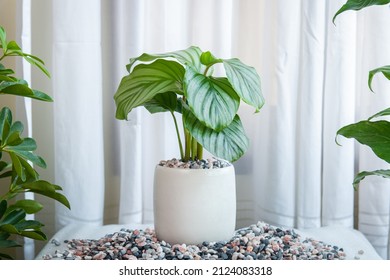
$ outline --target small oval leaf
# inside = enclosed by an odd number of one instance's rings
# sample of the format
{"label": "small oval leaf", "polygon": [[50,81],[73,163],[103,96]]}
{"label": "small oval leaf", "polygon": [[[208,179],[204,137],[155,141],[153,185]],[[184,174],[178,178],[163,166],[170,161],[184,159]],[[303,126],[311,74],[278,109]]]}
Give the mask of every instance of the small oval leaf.
{"label": "small oval leaf", "polygon": [[43,209],[43,205],[38,202],[34,200],[24,199],[26,200],[20,200],[16,201],[13,205],[9,206],[9,208],[16,209],[23,209],[27,214],[31,214],[36,213]]}

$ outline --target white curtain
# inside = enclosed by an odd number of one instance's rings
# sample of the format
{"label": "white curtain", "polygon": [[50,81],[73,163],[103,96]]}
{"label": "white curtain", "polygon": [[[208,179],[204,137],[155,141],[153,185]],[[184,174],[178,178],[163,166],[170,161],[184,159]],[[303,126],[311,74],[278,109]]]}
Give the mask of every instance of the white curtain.
{"label": "white curtain", "polygon": [[[374,79],[372,84],[375,94],[370,91],[367,86],[368,71],[385,65],[389,65],[390,59],[390,34],[387,27],[390,26],[390,6],[385,7],[375,7],[368,11],[362,12],[359,16],[358,25],[358,29],[362,31],[357,37],[357,45],[359,46],[357,56],[359,59],[357,63],[357,88],[356,113],[357,119],[365,119],[390,106],[390,97],[389,93],[390,85],[389,81],[381,75],[377,75]],[[390,181],[378,177],[367,177],[360,186],[359,195],[359,228],[366,236],[381,255],[390,259],[389,230],[390,196]],[[357,150],[358,154],[358,166],[359,170],[365,170],[388,169],[388,164],[374,156],[371,150],[364,146],[359,145]]]}
{"label": "white curtain", "polygon": [[379,178],[366,178],[357,194],[353,191],[352,182],[355,171],[377,169],[387,166],[372,156],[372,152],[351,140],[340,137],[341,148],[335,142],[336,131],[342,126],[370,116],[390,103],[390,96],[386,95],[389,83],[378,76],[374,80],[375,95],[369,92],[367,85],[367,73],[371,69],[388,64],[390,42],[388,8],[374,7],[357,13],[348,11],[336,18],[336,26],[332,22],[332,17],[345,1],[280,0],[276,1],[240,0],[143,0],[109,0],[64,1],[32,0],[33,27],[33,52],[47,61],[52,73],[52,80],[44,83],[39,76],[32,80],[53,95],[55,103],[42,107],[33,102],[34,132],[43,155],[48,159],[49,170],[42,173],[63,187],[73,207],[70,212],[60,205],[53,208],[50,202],[41,215],[52,232],[69,223],[107,224],[114,223],[153,223],[152,187],[154,166],[160,160],[178,156],[174,127],[168,115],[150,115],[142,108],[132,111],[128,122],[116,120],[113,96],[121,79],[126,73],[125,67],[129,58],[145,52],[156,53],[183,49],[191,45],[196,45],[222,58],[237,57],[256,68],[261,77],[266,104],[259,114],[253,114],[253,109],[244,105],[239,110],[251,142],[250,150],[235,165],[237,173],[237,227],[243,227],[260,220],[287,227],[306,228],[334,225],[354,226],[364,233],[382,257],[387,258],[388,252],[390,181]]}

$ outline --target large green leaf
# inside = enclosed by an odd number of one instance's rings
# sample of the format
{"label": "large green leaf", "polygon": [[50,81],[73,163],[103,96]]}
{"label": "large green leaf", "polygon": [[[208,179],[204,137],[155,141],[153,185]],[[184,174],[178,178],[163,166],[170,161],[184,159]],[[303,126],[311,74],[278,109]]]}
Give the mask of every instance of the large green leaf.
{"label": "large green leaf", "polygon": [[375,175],[377,176],[381,176],[381,177],[390,179],[390,170],[377,170],[373,171],[365,171],[361,172],[355,176],[355,178],[353,184],[356,187],[360,182],[362,180],[367,176]]}
{"label": "large green leaf", "polygon": [[256,109],[257,113],[264,104],[264,99],[262,95],[260,78],[256,72],[255,68],[248,66],[242,63],[239,59],[234,58],[232,59],[227,59],[223,60],[223,64],[226,72],[227,77],[232,86],[237,93],[244,102],[252,106]]}
{"label": "large green leaf", "polygon": [[16,227],[18,230],[22,230],[31,229],[38,230],[45,225],[37,221],[33,220],[28,220],[26,221],[22,221],[15,225],[15,229]]}
{"label": "large green leaf", "polygon": [[15,228],[16,227],[10,224],[3,224],[5,225],[0,225],[0,231],[9,233],[10,234],[18,234],[21,232],[19,231]]}
{"label": "large green leaf", "polygon": [[207,77],[198,73],[193,69],[191,67],[187,66],[184,80],[185,92],[188,104],[195,115],[204,125],[217,131],[220,131],[229,125],[235,116],[238,109],[240,100],[239,97],[226,78],[219,78]]}
{"label": "large green leaf", "polygon": [[17,247],[21,247],[21,245],[16,242],[12,240],[0,240],[0,248],[6,248]]}
{"label": "large green leaf", "polygon": [[192,46],[184,50],[181,50],[173,52],[170,52],[162,54],[149,54],[145,53],[140,56],[130,59],[130,63],[127,65],[127,69],[130,73],[132,67],[136,61],[149,62],[155,60],[159,58],[174,58],[182,64],[187,64],[193,66],[199,73],[201,70],[201,66],[200,59],[202,52],[199,47]]}
{"label": "large green leaf", "polygon": [[44,93],[40,91],[31,89],[23,80],[17,80],[19,81],[9,82],[4,82],[0,84],[0,94],[7,94],[19,96],[26,97],[42,101],[51,102],[53,101],[51,97]]}
{"label": "large green leaf", "polygon": [[152,99],[146,103],[145,103],[144,107],[152,114],[162,112],[173,112],[176,110],[177,106],[177,97],[176,93],[170,92],[166,92],[157,95]]}
{"label": "large green leaf", "polygon": [[386,65],[388,66],[385,66],[371,70],[369,73],[368,84],[371,91],[373,91],[372,86],[372,82],[373,78],[376,73],[382,73],[389,81],[390,79],[390,65]]}
{"label": "large green leaf", "polygon": [[33,239],[38,240],[46,240],[47,238],[45,234],[42,231],[38,230],[29,230],[31,229],[25,230],[20,230],[15,226],[10,224],[0,225],[0,231],[6,232],[10,234],[15,234],[19,235]]}
{"label": "large green leaf", "polygon": [[13,153],[9,153],[10,156],[12,161],[12,165],[13,169],[21,180],[24,182],[26,181],[26,175],[25,170],[20,161],[19,157],[17,156]]}
{"label": "large green leaf", "polygon": [[246,151],[249,145],[249,140],[245,133],[243,126],[238,115],[237,114],[230,125],[221,131],[217,132],[205,126],[193,115],[189,109],[183,106],[183,115],[185,127],[190,133],[204,148],[217,157],[233,162],[240,158]]}
{"label": "large green leaf", "polygon": [[360,121],[360,122],[343,127],[336,133],[339,135],[343,135],[344,137],[356,139],[361,144],[369,146],[378,157],[390,163],[390,122],[384,121],[378,121],[374,122],[368,121]]}
{"label": "large green leaf", "polygon": [[52,198],[56,200],[65,206],[70,209],[70,204],[66,197],[56,191],[61,190],[61,188],[46,181],[40,180],[32,182],[20,185],[20,187],[26,190]]}
{"label": "large green leaf", "polygon": [[22,143],[23,141],[21,138],[20,134],[22,133],[24,129],[23,125],[20,121],[16,121],[11,125],[9,130],[8,131],[8,135],[4,135],[4,137],[2,137],[2,145],[5,146],[11,145],[12,146],[18,145]]}
{"label": "large green leaf", "polygon": [[129,75],[124,77],[121,82],[117,91],[114,96],[117,108],[116,113],[116,118],[121,119],[126,119],[129,112],[136,107],[141,106],[153,99],[157,94],[171,91],[174,92],[182,92],[181,84],[184,76],[184,68],[178,63],[174,61],[157,60],[149,65],[137,65]]}
{"label": "large green leaf", "polygon": [[[2,143],[8,136],[9,131],[12,121],[12,114],[9,108],[7,107],[5,107],[1,109],[0,114],[0,140],[2,140]],[[5,127],[9,126],[8,127],[8,128]]]}
{"label": "large green leaf", "polygon": [[[46,164],[44,160],[40,157],[33,153],[32,151],[36,150],[36,143],[34,139],[30,138],[24,138],[21,142],[17,142],[17,145],[8,145],[3,148],[3,150],[8,152],[8,153],[16,155],[16,156],[29,161],[43,168],[46,168]],[[12,157],[13,161],[14,163],[14,157],[13,159]]]}
{"label": "large green leaf", "polygon": [[35,230],[31,231],[21,231],[20,235],[33,239],[42,241],[47,240],[47,238],[45,234],[42,231],[38,230]]}
{"label": "large green leaf", "polygon": [[30,64],[35,66],[39,68],[46,76],[50,78],[50,74],[45,65],[43,61],[37,57],[29,54],[23,53],[23,55],[24,59],[30,63]]}
{"label": "large green leaf", "polygon": [[29,88],[27,84],[25,84],[22,82],[16,81],[18,82],[3,82],[0,86],[0,93],[7,94],[18,95],[16,96],[30,97],[34,95],[33,91]]}
{"label": "large green leaf", "polygon": [[24,53],[18,44],[14,41],[7,42],[6,39],[6,35],[5,31],[1,26],[0,28],[0,43],[3,49],[4,54],[8,56],[18,56],[22,57],[32,65],[33,65],[39,68],[43,73],[49,77],[50,77],[50,72],[46,69],[44,61],[39,58],[35,56],[30,54]]}
{"label": "large green leaf", "polygon": [[367,7],[375,5],[384,5],[390,3],[390,0],[348,0],[336,13],[333,18],[333,24],[334,22],[336,17],[343,12],[350,10],[360,10]]}
{"label": "large green leaf", "polygon": [[15,209],[17,210],[14,210],[5,215],[1,221],[0,220],[0,225],[11,224],[16,224],[21,221],[26,217],[26,214],[24,210],[20,209]]}
{"label": "large green leaf", "polygon": [[27,199],[23,199],[17,201],[12,205],[9,206],[9,209],[23,209],[27,214],[31,214],[36,213],[43,209],[43,205],[38,202],[34,200]]}
{"label": "large green leaf", "polygon": [[[6,67],[4,65],[0,63],[0,75],[9,75],[14,74],[14,71],[11,69],[4,68]],[[13,80],[17,80],[16,78],[12,77]]]}
{"label": "large green leaf", "polygon": [[0,82],[4,82],[2,81],[9,82],[13,82],[15,81],[12,77],[4,75],[1,75],[0,73]]}

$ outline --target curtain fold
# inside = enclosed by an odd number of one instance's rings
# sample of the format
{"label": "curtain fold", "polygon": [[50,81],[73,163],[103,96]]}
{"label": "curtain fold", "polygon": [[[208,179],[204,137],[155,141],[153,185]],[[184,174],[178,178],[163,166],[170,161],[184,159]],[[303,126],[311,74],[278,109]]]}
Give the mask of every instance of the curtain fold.
{"label": "curtain fold", "polygon": [[70,202],[73,211],[69,211],[61,205],[56,204],[57,229],[72,222],[95,224],[103,224],[104,181],[102,87],[101,42],[101,11],[99,1],[92,0],[86,1],[70,0],[72,1],[53,1],[53,67],[52,72],[54,104],[55,182],[64,188],[64,193]]}
{"label": "curtain fold", "polygon": [[[53,1],[52,39],[47,35],[53,59],[52,76],[54,135],[54,148],[47,147],[49,153],[54,155],[55,182],[62,186],[72,205],[71,212],[58,204],[55,209],[57,229],[69,223],[79,222],[92,224],[113,223],[153,223],[153,171],[159,160],[179,156],[173,123],[169,115],[159,114],[151,115],[140,107],[130,113],[127,122],[116,120],[113,96],[121,79],[126,73],[127,60],[144,52],[157,53],[183,49],[195,44],[221,58],[238,57],[244,62],[255,67],[260,75],[266,103],[259,114],[254,114],[253,109],[243,103],[240,109],[241,119],[250,139],[250,150],[235,164],[237,180],[237,228],[244,227],[261,220],[277,225],[302,229],[331,225],[355,226],[364,233],[382,257],[388,258],[390,191],[390,181],[380,178],[366,178],[356,194],[352,187],[353,175],[359,170],[373,170],[387,166],[373,156],[371,151],[349,139],[337,137],[340,146],[335,143],[336,131],[343,126],[371,116],[389,103],[388,81],[378,76],[374,80],[375,94],[370,93],[367,84],[367,71],[386,64],[389,59],[390,36],[386,29],[389,25],[388,8],[374,7],[363,11],[342,13],[332,24],[333,16],[346,0],[324,1],[298,0],[259,1],[255,0],[165,0],[125,1],[90,0],[84,1],[69,0],[65,1]],[[51,1],[39,0],[40,6]],[[33,10],[36,16],[44,11]]]}
{"label": "curtain fold", "polygon": [[[389,48],[390,50],[390,35],[387,27],[390,23],[389,10],[383,7],[374,7],[371,9],[363,12],[358,15],[358,28],[360,31],[358,37],[358,43],[360,50],[357,62],[357,88],[356,115],[358,120],[365,119],[384,109],[389,107],[390,102],[389,89],[389,81],[377,74],[373,80],[372,85],[375,95],[370,91],[367,84],[368,76],[368,71],[382,66],[389,65],[390,57]],[[360,185],[359,192],[359,228],[371,242],[381,256],[388,256],[390,259],[390,248],[388,244],[389,240],[390,186],[390,181],[377,176],[370,176],[365,178]],[[375,156],[371,150],[364,146],[358,145],[358,167],[359,171],[369,171],[381,169],[389,169],[388,164]]]}

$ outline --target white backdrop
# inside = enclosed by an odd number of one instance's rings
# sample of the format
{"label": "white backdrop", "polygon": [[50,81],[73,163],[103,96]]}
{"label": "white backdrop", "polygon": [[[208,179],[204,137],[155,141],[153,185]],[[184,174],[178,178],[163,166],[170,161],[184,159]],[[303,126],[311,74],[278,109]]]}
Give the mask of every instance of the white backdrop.
{"label": "white backdrop", "polygon": [[246,0],[154,0],[136,1],[74,0],[62,1],[36,0],[32,3],[32,52],[47,61],[53,79],[44,82],[41,75],[33,75],[33,86],[44,89],[53,95],[55,103],[47,105],[33,103],[33,133],[40,146],[40,154],[47,159],[49,168],[41,174],[63,186],[72,206],[72,212],[59,205],[52,207],[52,202],[45,201],[46,208],[39,217],[45,220],[48,230],[52,232],[69,223],[79,222],[92,224],[115,223],[153,223],[152,186],[154,165],[160,160],[178,156],[173,125],[169,117],[162,115],[150,115],[143,109],[133,111],[128,122],[116,120],[113,97],[129,58],[144,52],[155,53],[182,49],[194,44],[223,58],[238,57],[244,62],[256,67],[261,77],[266,104],[259,114],[254,114],[252,109],[244,106],[240,109],[244,124],[251,140],[251,150],[236,163],[238,204],[237,227],[243,227],[260,220],[287,227],[306,228],[337,224],[351,227],[355,224],[367,237],[383,257],[387,257],[389,222],[390,182],[380,178],[369,178],[364,181],[358,194],[354,194],[351,182],[356,171],[376,169],[384,166],[366,149],[347,139],[339,138],[342,147],[335,145],[335,134],[340,127],[371,115],[390,103],[389,83],[378,76],[374,80],[375,95],[369,92],[367,85],[368,70],[387,64],[389,60],[390,35],[386,29],[390,20],[386,7],[374,7],[356,14],[351,12],[339,15],[334,26],[330,20],[345,0],[290,0],[268,1]]}

